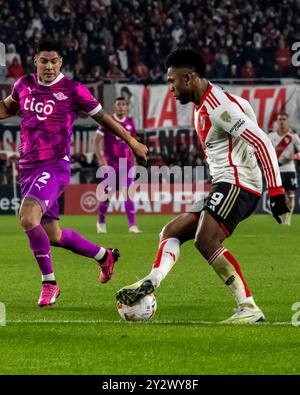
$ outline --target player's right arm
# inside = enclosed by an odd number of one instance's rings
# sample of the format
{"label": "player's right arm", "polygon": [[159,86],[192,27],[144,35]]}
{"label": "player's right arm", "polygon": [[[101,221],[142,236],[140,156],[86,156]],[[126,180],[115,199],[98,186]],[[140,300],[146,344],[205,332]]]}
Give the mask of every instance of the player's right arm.
{"label": "player's right arm", "polygon": [[9,96],[5,99],[0,101],[0,119],[5,119],[10,117],[16,115],[19,109],[19,104],[12,99],[11,96]]}
{"label": "player's right arm", "polygon": [[107,165],[107,162],[104,156],[104,150],[103,146],[104,141],[103,134],[99,129],[96,131],[94,143],[95,153],[97,157],[98,162],[100,166]]}
{"label": "player's right arm", "polygon": [[97,100],[85,86],[79,83],[74,82],[75,90],[75,102],[77,107],[87,113],[95,120],[107,130],[118,137],[126,143],[127,143],[132,150],[135,156],[146,161],[146,157],[148,149],[146,146],[140,143],[127,132],[121,124],[116,121],[108,114],[104,111],[101,105]]}

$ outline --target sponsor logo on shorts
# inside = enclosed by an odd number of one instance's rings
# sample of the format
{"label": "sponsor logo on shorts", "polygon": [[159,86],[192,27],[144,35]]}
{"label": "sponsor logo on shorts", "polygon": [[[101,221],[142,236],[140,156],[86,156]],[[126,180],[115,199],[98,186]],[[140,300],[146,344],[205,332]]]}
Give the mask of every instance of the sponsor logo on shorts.
{"label": "sponsor logo on shorts", "polygon": [[241,119],[237,121],[230,130],[229,133],[230,133],[237,131],[244,123],[245,125],[245,121]]}

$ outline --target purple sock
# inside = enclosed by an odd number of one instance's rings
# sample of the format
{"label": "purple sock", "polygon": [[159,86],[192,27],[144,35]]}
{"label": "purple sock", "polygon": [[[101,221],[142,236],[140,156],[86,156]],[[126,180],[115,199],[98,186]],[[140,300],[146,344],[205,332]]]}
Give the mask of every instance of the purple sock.
{"label": "purple sock", "polygon": [[62,236],[60,240],[56,245],[57,246],[70,250],[75,253],[84,256],[94,258],[99,252],[101,248],[97,245],[91,242],[83,237],[78,233],[70,229],[64,228],[62,231]]}
{"label": "purple sock", "polygon": [[135,225],[135,211],[134,202],[131,200],[129,199],[125,201],[125,209],[128,219],[129,227]]}
{"label": "purple sock", "polygon": [[99,223],[101,224],[105,224],[105,220],[106,214],[109,206],[109,202],[108,200],[104,202],[101,202],[99,205],[99,212],[98,210],[99,218]]}
{"label": "purple sock", "polygon": [[50,244],[48,236],[44,229],[41,225],[39,225],[26,231],[29,241],[30,247],[35,257],[41,271],[42,275],[47,275],[53,273],[50,250]]}

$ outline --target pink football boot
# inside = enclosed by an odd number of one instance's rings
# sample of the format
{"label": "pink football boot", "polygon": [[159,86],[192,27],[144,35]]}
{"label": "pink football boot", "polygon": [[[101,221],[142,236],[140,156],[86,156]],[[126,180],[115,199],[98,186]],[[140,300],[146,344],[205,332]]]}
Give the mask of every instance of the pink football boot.
{"label": "pink football boot", "polygon": [[42,307],[55,304],[57,298],[59,297],[60,293],[60,289],[58,285],[55,285],[47,283],[43,283],[40,297],[38,301],[38,306]]}
{"label": "pink football boot", "polygon": [[101,283],[105,283],[105,282],[109,281],[112,276],[113,272],[114,266],[120,256],[119,250],[117,249],[107,249],[108,256],[105,262],[103,263],[99,263],[100,269],[101,267],[101,271],[99,279]]}

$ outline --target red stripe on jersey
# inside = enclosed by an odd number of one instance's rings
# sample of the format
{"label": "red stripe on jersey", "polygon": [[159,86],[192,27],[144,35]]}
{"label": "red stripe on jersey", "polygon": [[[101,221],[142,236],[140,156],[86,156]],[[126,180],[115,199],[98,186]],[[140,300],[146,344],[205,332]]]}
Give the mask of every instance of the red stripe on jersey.
{"label": "red stripe on jersey", "polygon": [[250,133],[255,140],[256,138],[259,142],[266,156],[270,168],[271,178],[274,182],[272,185],[268,185],[272,187],[277,187],[275,170],[274,169],[271,156],[270,156],[267,148],[264,142],[256,135],[252,132],[250,130],[246,129],[246,131]]}
{"label": "red stripe on jersey", "polygon": [[212,100],[211,100],[210,96],[207,96],[205,101],[209,104],[212,109],[215,109],[216,106],[214,105]]}
{"label": "red stripe on jersey", "polygon": [[246,187],[241,184],[238,184],[240,185],[236,185],[238,186],[245,190],[246,190],[251,193],[257,196],[261,197],[262,195],[261,193],[254,190],[250,188]]}
{"label": "red stripe on jersey", "polygon": [[[272,169],[272,166],[270,166],[270,161],[269,163],[268,158],[264,149],[259,142],[246,132],[243,132],[242,135],[251,145],[254,145],[257,150],[260,161],[261,161],[265,171],[265,178],[266,176],[268,186],[271,187],[273,186],[272,172],[268,168]],[[275,184],[276,186],[276,181]]]}
{"label": "red stripe on jersey", "polygon": [[199,110],[200,108],[203,104],[207,96],[211,91],[212,90],[212,86],[208,81],[208,87],[201,100],[199,105],[197,107],[196,105],[196,110]]}
{"label": "red stripe on jersey", "polygon": [[214,100],[216,102],[217,106],[220,105],[220,102],[216,97],[212,91],[211,90],[210,95]]}
{"label": "red stripe on jersey", "polygon": [[160,266],[162,254],[163,253],[163,249],[168,240],[169,239],[166,239],[162,241],[159,247],[159,249],[156,256],[153,266],[153,268],[158,268]]}
{"label": "red stripe on jersey", "polygon": [[276,147],[276,154],[278,159],[279,159],[282,153],[286,148],[292,141],[292,136],[290,133],[286,133],[281,139],[278,143]]}
{"label": "red stripe on jersey", "polygon": [[206,100],[208,100],[213,103],[214,108],[218,107],[218,105],[214,98],[213,99],[212,93],[211,91]]}
{"label": "red stripe on jersey", "polygon": [[234,97],[229,94],[230,93],[225,92],[226,95],[230,100],[231,101],[238,105],[242,112],[245,112],[243,108],[240,104]]}
{"label": "red stripe on jersey", "polygon": [[260,138],[253,133],[247,129],[246,130],[246,131],[241,134],[246,140],[257,146],[258,150],[259,155],[260,154],[259,158],[261,161],[266,172],[265,176],[266,176],[268,184],[268,187],[276,187],[276,178],[272,162],[272,160],[264,143]]}
{"label": "red stripe on jersey", "polygon": [[280,194],[284,194],[284,191],[282,186],[274,188],[268,188],[268,193],[270,197],[275,196]]}
{"label": "red stripe on jersey", "polygon": [[203,106],[200,111],[198,116],[197,129],[197,133],[201,141],[204,143],[208,134],[210,130],[212,125],[210,120],[208,112],[206,106]]}
{"label": "red stripe on jersey", "polygon": [[262,164],[265,169],[265,176],[267,180],[267,184],[270,185],[271,181],[270,178],[269,173],[266,167],[267,167],[266,159],[261,151],[261,149],[256,141],[253,140],[251,136],[250,136],[245,132],[244,131],[241,135],[250,145],[255,147],[258,158],[262,163]]}
{"label": "red stripe on jersey", "polygon": [[232,254],[227,250],[223,254],[225,257],[230,263],[238,274],[241,279],[244,286],[245,292],[247,297],[250,297],[251,295],[250,290],[249,290],[246,282],[242,274],[240,267],[238,263]]}
{"label": "red stripe on jersey", "polygon": [[236,184],[239,185],[239,180],[237,166],[233,164],[232,155],[233,147],[232,140],[232,136],[230,135],[228,135],[229,150],[228,154],[228,158],[230,166],[232,166],[234,171],[234,175]]}

